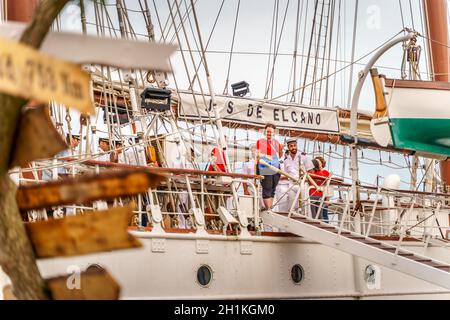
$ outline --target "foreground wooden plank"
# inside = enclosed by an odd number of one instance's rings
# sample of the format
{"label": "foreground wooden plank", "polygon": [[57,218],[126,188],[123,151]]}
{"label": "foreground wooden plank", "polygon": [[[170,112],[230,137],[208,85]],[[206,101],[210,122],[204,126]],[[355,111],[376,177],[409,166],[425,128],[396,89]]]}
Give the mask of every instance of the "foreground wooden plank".
{"label": "foreground wooden plank", "polygon": [[47,258],[56,257],[73,256],[106,251],[140,247],[141,245],[138,240],[129,234],[127,230],[133,214],[131,207],[120,207],[104,211],[100,211],[77,216],[68,217],[59,220],[51,219],[47,221],[43,221],[26,224],[27,231],[34,248],[37,258]]}
{"label": "foreground wooden plank", "polygon": [[79,65],[67,62],[42,53],[35,49],[22,43],[18,43],[0,38],[0,55],[2,58],[3,67],[0,79],[0,92],[27,99],[34,99],[43,102],[47,102],[54,101],[75,108],[82,113],[95,114],[95,110],[91,99],[90,78],[89,74],[82,71]]}
{"label": "foreground wooden plank", "polygon": [[11,160],[10,167],[20,166],[23,167],[32,161],[42,159],[51,158],[59,152],[69,148],[55,128],[49,115],[47,105],[39,105],[37,106],[23,108],[23,112],[21,116],[18,133],[18,136],[14,145],[13,156]]}
{"label": "foreground wooden plank", "polygon": [[[169,57],[176,51],[177,46],[171,44],[165,43],[108,38],[103,38],[95,36],[89,36],[65,32],[54,32],[50,31],[47,35],[40,50],[42,52],[73,63],[80,64],[96,64],[114,66],[123,69],[135,69],[154,70],[171,72],[169,61]],[[0,25],[0,37],[13,40],[17,40],[26,28],[26,24],[15,22],[10,22]]]}
{"label": "foreground wooden plank", "polygon": [[12,287],[11,285],[8,285],[3,288],[3,300],[18,300],[16,296],[15,296],[13,292]]}
{"label": "foreground wooden plank", "polygon": [[18,189],[16,199],[21,211],[49,208],[53,206],[57,206],[75,204],[86,204],[98,200],[105,200],[134,195],[146,192],[149,188],[156,187],[164,177],[156,171],[148,168],[116,171],[89,176],[65,179],[58,181],[42,184],[43,183],[22,186]]}
{"label": "foreground wooden plank", "polygon": [[[73,275],[65,276],[49,279],[46,281],[52,300],[118,300],[120,292],[120,287],[109,273],[103,269],[96,269],[94,270],[88,270],[79,275]],[[77,276],[81,279],[76,279]]]}

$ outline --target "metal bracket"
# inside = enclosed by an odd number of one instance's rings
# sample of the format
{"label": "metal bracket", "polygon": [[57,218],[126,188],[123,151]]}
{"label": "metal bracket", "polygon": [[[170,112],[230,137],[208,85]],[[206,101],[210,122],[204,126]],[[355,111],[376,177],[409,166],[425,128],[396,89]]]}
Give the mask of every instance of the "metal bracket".
{"label": "metal bracket", "polygon": [[209,252],[209,240],[196,240],[196,253],[199,254],[208,254]]}
{"label": "metal bracket", "polygon": [[194,216],[195,220],[195,223],[199,226],[204,226],[205,224],[205,219],[203,213],[200,208],[191,208],[189,211],[190,214]]}
{"label": "metal bracket", "polygon": [[240,225],[241,223],[242,228],[247,228],[249,224],[249,223],[248,219],[246,215],[243,211],[239,210],[237,210],[237,214],[239,219]]}
{"label": "metal bracket", "polygon": [[155,224],[159,224],[161,223],[163,219],[160,206],[158,205],[148,205],[147,208],[147,212],[150,212],[151,214],[152,222]]}
{"label": "metal bracket", "polygon": [[240,251],[241,255],[252,255],[253,253],[253,242],[251,241],[241,241],[240,244]]}
{"label": "metal bracket", "polygon": [[166,240],[164,239],[158,239],[154,238],[151,242],[151,246],[152,252],[159,253],[164,253],[166,250]]}

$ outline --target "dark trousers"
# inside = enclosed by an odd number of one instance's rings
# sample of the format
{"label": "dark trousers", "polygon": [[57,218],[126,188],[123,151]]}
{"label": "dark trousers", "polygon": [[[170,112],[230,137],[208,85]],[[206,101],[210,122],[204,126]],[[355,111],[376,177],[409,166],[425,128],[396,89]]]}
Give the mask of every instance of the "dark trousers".
{"label": "dark trousers", "polygon": [[[322,198],[323,197],[317,196],[312,196],[310,197],[311,205],[311,210],[312,218],[316,218],[320,205]],[[322,209],[318,217],[318,219],[328,222],[329,220],[328,213],[328,209],[325,203],[324,203],[322,207]]]}
{"label": "dark trousers", "polygon": [[262,193],[263,199],[267,199],[274,198],[275,196],[275,191],[277,186],[280,179],[280,174],[276,173],[278,174],[270,175],[264,175],[264,179],[262,181],[261,179]]}

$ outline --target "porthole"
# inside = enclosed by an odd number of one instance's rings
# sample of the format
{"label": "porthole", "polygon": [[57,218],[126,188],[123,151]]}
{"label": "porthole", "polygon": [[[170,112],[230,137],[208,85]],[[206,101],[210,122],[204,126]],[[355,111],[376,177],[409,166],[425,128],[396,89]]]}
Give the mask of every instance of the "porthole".
{"label": "porthole", "polygon": [[292,281],[296,284],[300,284],[302,281],[304,277],[304,270],[302,266],[298,264],[297,264],[293,266],[291,270],[291,277]]}
{"label": "porthole", "polygon": [[364,271],[364,279],[366,283],[368,289],[373,290],[380,289],[381,287],[381,270],[378,266],[374,265],[367,265]]}
{"label": "porthole", "polygon": [[99,264],[93,263],[95,264],[91,264],[87,267],[86,271],[89,272],[102,272],[106,270],[101,266]]}
{"label": "porthole", "polygon": [[199,267],[197,271],[197,281],[202,287],[206,287],[211,283],[212,277],[212,269],[207,265],[203,265]]}

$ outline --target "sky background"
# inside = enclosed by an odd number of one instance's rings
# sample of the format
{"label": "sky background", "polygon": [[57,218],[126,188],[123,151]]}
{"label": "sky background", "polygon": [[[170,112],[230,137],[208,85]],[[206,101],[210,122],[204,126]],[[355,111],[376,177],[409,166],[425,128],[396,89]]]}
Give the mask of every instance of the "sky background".
{"label": "sky background", "polygon": [[[293,56],[295,45],[297,11],[300,7],[296,85],[295,89],[301,87],[306,63],[304,56],[307,52],[312,27],[314,0],[225,0],[222,9],[207,49],[207,60],[215,93],[224,93],[228,68],[230,68],[229,84],[245,80],[250,84],[252,98],[263,98],[266,91],[268,63],[273,31],[274,13],[278,7],[277,31],[276,40],[279,46],[274,71],[273,87],[268,98],[280,97],[281,102],[291,98],[290,92],[293,88]],[[353,92],[357,74],[372,56],[374,50],[400,32],[405,26],[425,34],[423,29],[422,0],[358,0],[354,61],[358,61],[351,72],[354,19],[357,0],[337,0],[334,12],[333,37],[331,48],[332,59],[339,61],[330,63],[330,73],[342,69],[329,79],[329,92],[328,107],[337,106],[345,108],[349,106],[349,91]],[[189,85],[188,73],[192,76],[199,61],[198,42],[192,13],[184,23],[187,36],[180,29],[178,41],[172,28],[164,34],[167,41],[176,41],[185,54],[186,66],[179,51],[171,60],[175,72],[170,79],[170,86],[175,87],[174,76],[180,89],[187,89]],[[373,184],[379,175],[400,174],[403,180],[407,182],[409,173],[404,156],[366,150],[360,154],[362,179]],[[209,37],[223,0],[196,0],[195,6],[199,21],[202,39],[205,45]],[[340,147],[321,145],[301,140],[301,149],[317,154],[326,150],[333,156],[330,168],[335,172],[348,174],[348,163],[344,164],[340,158],[346,150]],[[148,3],[157,41],[162,41],[161,22],[163,29],[167,21],[171,22],[168,0],[149,0]],[[402,46],[398,45],[382,57],[377,63],[380,73],[395,78],[401,78],[400,68],[403,56]],[[146,40],[147,29],[137,0],[125,0],[129,19],[139,40]],[[59,28],[65,31],[81,32],[79,7],[71,3],[64,9]],[[370,81],[367,81],[360,102],[360,110],[373,111],[374,100]],[[91,2],[86,2],[86,10],[88,33],[97,34],[95,23],[95,5]],[[113,28],[119,29],[115,1],[106,1]],[[194,90],[208,92],[204,69],[200,68],[200,84],[196,81]],[[428,79],[427,53],[423,50],[420,67],[423,80]],[[232,59],[229,66],[230,55],[238,5],[239,9]],[[178,0],[182,15],[191,2],[187,0]],[[118,36],[120,32],[108,29],[105,36]],[[247,132],[240,132],[238,140],[247,140]],[[260,134],[249,133],[250,140],[256,139]],[[424,38],[419,38],[419,44],[425,49]],[[172,11],[178,23],[176,8]],[[189,56],[188,45],[193,53]],[[379,166],[382,161],[386,166]],[[285,12],[286,18],[282,28]]]}
{"label": "sky background", "polygon": [[[292,90],[292,69],[295,38],[297,7],[299,4],[301,12],[298,45],[298,55],[307,54],[315,0],[225,0],[223,7],[207,50],[207,59],[216,93],[222,93],[225,85],[237,9],[240,2],[233,53],[230,69],[230,84],[244,80],[250,84],[252,97],[263,98],[266,90],[267,67],[269,57],[273,17],[276,3],[278,3],[278,33],[276,38],[279,43],[277,60],[275,65],[273,97],[281,96]],[[413,28],[423,34],[422,0],[358,0],[355,60],[358,60],[378,47],[402,30],[404,26]],[[356,75],[370,58],[371,54],[357,63],[350,78],[352,51],[352,41],[356,0],[336,0],[336,8],[333,15],[335,20],[333,30],[332,58],[341,62],[331,63],[330,70],[346,68],[330,79],[330,84],[336,82],[335,99],[329,99],[329,106],[349,107],[348,94],[351,78],[354,87]],[[223,0],[197,0],[195,4],[204,43],[206,43]],[[382,73],[392,77],[400,77],[400,68],[403,54],[401,46],[397,46],[380,59],[377,65]],[[161,32],[158,22],[158,15],[163,25],[170,18],[167,0],[148,0],[157,40],[161,40]],[[139,0],[125,0],[129,16],[136,34],[147,35],[147,30],[140,9]],[[65,10],[61,27],[65,30],[77,31],[81,29],[78,6],[69,4]],[[181,56],[178,52],[172,59],[174,74],[181,88],[188,88],[187,73]],[[361,101],[361,109],[372,110],[373,102],[370,81],[364,90]],[[198,47],[192,35],[191,27],[194,23],[192,14],[185,24],[191,49],[195,51]],[[108,11],[115,27],[118,28],[115,1],[106,0]],[[86,7],[88,23],[95,22],[94,5],[88,1]],[[300,80],[306,62],[300,55],[297,59],[297,80]],[[180,47],[184,50],[188,50],[187,40],[180,29]],[[195,73],[189,55],[186,51],[185,55],[191,77]],[[190,0],[179,0],[180,9],[183,15]],[[426,58],[425,53],[422,58],[421,70],[426,78]],[[207,91],[203,68],[201,68],[202,88]],[[166,38],[177,41],[172,28]],[[197,64],[201,55],[197,52],[193,52],[193,59]],[[95,26],[88,24],[88,31],[96,34]],[[284,26],[281,33],[281,28],[286,8],[287,12]],[[175,8],[173,12],[178,23],[179,19]],[[426,47],[420,38],[418,43]],[[195,89],[200,89],[197,82]],[[300,82],[295,88],[301,87]]]}

